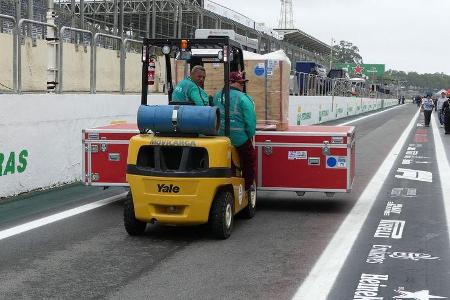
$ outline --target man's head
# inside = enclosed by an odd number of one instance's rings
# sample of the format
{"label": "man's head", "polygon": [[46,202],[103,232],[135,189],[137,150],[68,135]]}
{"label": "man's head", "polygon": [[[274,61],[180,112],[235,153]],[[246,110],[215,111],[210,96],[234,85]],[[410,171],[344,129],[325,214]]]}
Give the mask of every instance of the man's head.
{"label": "man's head", "polygon": [[443,91],[441,94],[441,97],[444,98],[446,97],[446,92]]}
{"label": "man's head", "polygon": [[206,75],[206,72],[203,66],[199,65],[197,65],[193,67],[190,74],[190,77],[199,87],[203,87]]}
{"label": "man's head", "polygon": [[241,72],[231,72],[230,75],[230,86],[238,89],[241,91],[243,91],[245,84],[248,80],[243,78],[245,77],[243,75]]}

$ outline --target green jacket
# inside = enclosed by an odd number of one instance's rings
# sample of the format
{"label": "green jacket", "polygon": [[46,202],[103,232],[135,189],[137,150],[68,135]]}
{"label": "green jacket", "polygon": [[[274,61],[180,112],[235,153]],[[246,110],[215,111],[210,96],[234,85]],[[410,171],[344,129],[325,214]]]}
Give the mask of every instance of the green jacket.
{"label": "green jacket", "polygon": [[183,80],[179,82],[173,91],[172,96],[172,101],[181,102],[189,102],[198,106],[205,106],[209,105],[209,101],[207,93],[201,88],[197,86],[195,82],[189,77],[188,77]]}
{"label": "green jacket", "polygon": [[[230,137],[232,144],[236,147],[243,145],[246,141],[250,139],[255,135],[256,123],[256,116],[253,99],[246,94],[234,88],[230,88]],[[224,135],[225,122],[224,97],[221,90],[215,94],[214,100],[214,106],[219,107],[220,111],[221,123],[219,134]]]}

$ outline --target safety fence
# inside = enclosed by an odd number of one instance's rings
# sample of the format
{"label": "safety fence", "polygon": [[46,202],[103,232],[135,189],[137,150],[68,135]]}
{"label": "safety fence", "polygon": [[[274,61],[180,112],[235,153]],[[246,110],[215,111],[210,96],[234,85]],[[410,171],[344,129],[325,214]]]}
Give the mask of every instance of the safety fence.
{"label": "safety fence", "polygon": [[[126,74],[127,76],[125,61],[128,55],[134,56],[133,62],[138,62],[142,41],[86,30],[64,26],[59,29],[56,25],[29,19],[20,19],[19,23],[13,16],[0,14],[0,18],[3,22],[12,24],[10,34],[0,32],[0,43],[5,54],[0,60],[0,66],[4,70],[0,76],[0,92],[7,92],[20,93],[24,91],[45,91],[45,79],[46,73],[52,64],[56,71],[56,89],[52,91],[61,93],[65,91],[66,82],[77,80],[83,81],[87,77],[88,86],[84,85],[74,89],[69,87],[68,91],[78,91],[95,93],[98,89],[97,77],[101,76],[116,81],[117,88],[106,89],[110,91],[125,92]],[[30,25],[42,28],[42,33],[47,37],[47,28],[54,28],[55,40],[34,39],[25,35],[23,29]],[[66,62],[72,68],[79,63],[81,73],[73,74],[72,70],[65,70]],[[48,46],[52,42],[57,50],[54,56],[48,54]],[[104,70],[112,67],[115,63],[116,74],[107,73],[98,74]],[[140,70],[139,65],[135,65],[136,72],[135,81],[140,82]],[[71,44],[72,36],[77,36],[77,43]],[[32,80],[39,80],[39,84],[33,84]],[[105,54],[99,59],[99,53]],[[64,76],[68,74],[80,77]],[[70,47],[67,54],[64,52]],[[75,58],[75,52],[79,52]],[[111,60],[106,59],[111,56]]]}
{"label": "safety fence", "polygon": [[[130,40],[140,41],[143,37],[160,38],[193,38],[195,30],[202,28],[231,29],[241,35],[258,42],[257,52],[266,53],[283,49],[291,61],[304,60],[312,60],[323,64],[328,54],[283,40],[274,36],[256,23],[247,24],[247,18],[239,14],[224,14],[219,10],[213,9],[202,0],[21,0],[0,0],[0,44],[2,55],[0,59],[0,93],[12,93],[45,91],[47,81],[56,83],[56,92],[72,91],[66,75],[59,75],[74,72],[66,70],[72,56],[82,57],[81,53],[85,53],[84,61],[80,65],[85,66],[85,60],[91,61],[95,53],[91,46],[113,51],[121,62],[121,68],[114,66],[120,74],[108,73],[114,82],[121,80],[111,92],[126,92],[131,90],[124,87],[127,71],[123,64],[127,57],[140,52],[140,44]],[[74,92],[94,92],[99,90],[94,84],[102,86],[102,82],[96,82],[94,76],[100,74],[98,67],[93,62],[83,70],[83,84],[78,84]],[[57,39],[52,42],[57,49],[60,43],[66,43],[63,55],[68,55],[72,47],[78,52],[65,58],[59,57],[61,50],[58,48],[53,62],[46,59],[49,55],[42,49],[49,46],[48,33],[54,31],[53,25],[56,26]],[[57,74],[55,79],[45,80],[47,72]],[[92,38],[100,32],[95,42]],[[65,69],[62,64],[58,60],[64,60]],[[241,21],[233,20],[237,15]],[[82,80],[72,76],[71,80]],[[105,52],[97,48],[98,53]],[[129,42],[124,46],[127,37]],[[44,70],[36,69],[37,65]],[[2,56],[6,51],[8,56]],[[221,5],[213,4],[216,8]],[[108,51],[108,56],[113,57]],[[135,80],[140,81],[140,76]]]}
{"label": "safety fence", "polygon": [[311,74],[292,71],[290,77],[290,81],[289,85],[290,91],[290,95],[299,96],[337,96],[350,97],[352,96],[368,98],[380,98],[382,99],[391,97],[388,93],[383,93],[379,91],[379,86],[377,85],[368,83],[362,80],[341,78],[336,78],[334,79]]}

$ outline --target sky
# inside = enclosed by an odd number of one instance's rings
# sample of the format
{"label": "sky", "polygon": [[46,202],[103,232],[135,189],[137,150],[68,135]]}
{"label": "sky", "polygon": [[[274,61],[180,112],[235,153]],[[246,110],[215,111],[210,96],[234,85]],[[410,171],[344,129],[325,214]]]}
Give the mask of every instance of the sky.
{"label": "sky", "polygon": [[[294,26],[330,45],[332,39],[337,41],[344,40],[351,42],[359,48],[364,63],[385,64],[386,70],[391,69],[408,72],[413,71],[420,73],[442,73],[450,74],[450,16],[450,0],[293,0]],[[241,13],[257,22],[264,22],[268,27],[277,28],[281,6],[280,0],[212,0],[215,2]]]}

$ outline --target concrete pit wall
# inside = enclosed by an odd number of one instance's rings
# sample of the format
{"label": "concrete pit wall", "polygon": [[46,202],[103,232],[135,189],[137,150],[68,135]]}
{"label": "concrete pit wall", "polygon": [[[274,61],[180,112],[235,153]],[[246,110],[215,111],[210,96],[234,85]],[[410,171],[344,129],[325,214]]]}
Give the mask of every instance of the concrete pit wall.
{"label": "concrete pit wall", "polygon": [[0,93],[3,91],[13,91],[13,49],[12,36],[4,33],[0,33],[0,89]]}
{"label": "concrete pit wall", "polygon": [[67,92],[86,91],[90,91],[90,69],[91,47],[82,45],[78,45],[70,43],[63,43],[63,90]]}
{"label": "concrete pit wall", "polygon": [[[137,109],[140,103],[140,95],[82,94],[31,94],[19,95],[5,94],[0,96],[0,197],[6,197],[37,189],[41,189],[81,180],[82,166],[82,129],[104,125],[116,120],[135,122]],[[381,107],[388,107],[396,104],[398,100],[392,99],[383,101],[372,99],[329,97],[290,97],[289,121],[290,125],[320,123],[349,115],[375,110]],[[149,104],[167,104],[167,97],[161,93],[149,96]],[[359,107],[359,111],[355,108],[350,111],[349,107]]]}

